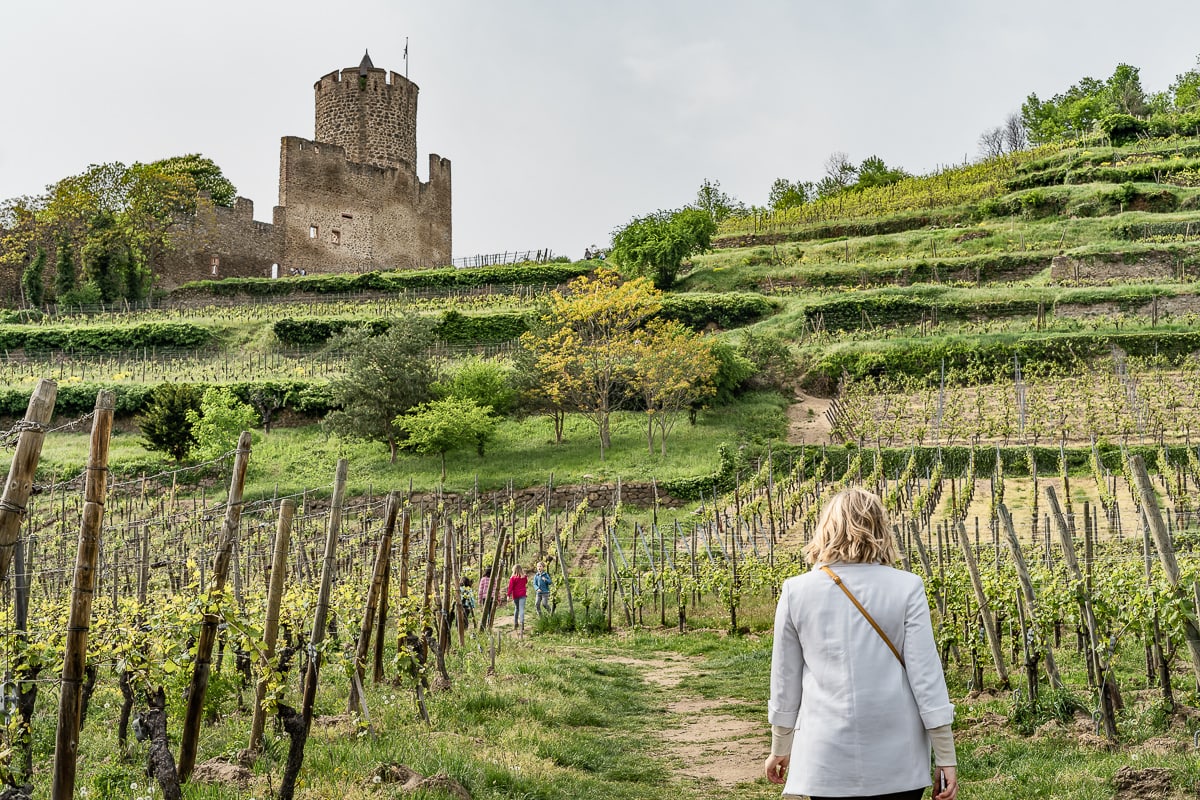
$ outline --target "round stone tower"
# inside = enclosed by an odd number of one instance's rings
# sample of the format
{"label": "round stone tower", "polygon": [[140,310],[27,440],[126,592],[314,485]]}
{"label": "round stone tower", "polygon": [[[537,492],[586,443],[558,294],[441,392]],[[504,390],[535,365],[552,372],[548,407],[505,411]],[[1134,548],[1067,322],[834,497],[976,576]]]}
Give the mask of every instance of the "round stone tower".
{"label": "round stone tower", "polygon": [[315,140],[344,147],[348,161],[383,167],[398,167],[402,164],[415,171],[416,155],[416,119],[418,87],[400,74],[373,67],[369,54],[365,54],[359,66],[330,73],[315,83]]}

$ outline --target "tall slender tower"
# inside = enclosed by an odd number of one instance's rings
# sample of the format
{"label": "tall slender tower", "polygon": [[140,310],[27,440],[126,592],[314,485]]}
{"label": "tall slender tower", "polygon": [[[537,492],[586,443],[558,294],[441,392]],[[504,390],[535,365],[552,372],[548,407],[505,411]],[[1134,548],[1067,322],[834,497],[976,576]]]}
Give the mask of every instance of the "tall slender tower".
{"label": "tall slender tower", "polygon": [[402,75],[375,67],[366,52],[357,69],[349,68],[327,74],[315,83],[315,140],[340,146],[345,150],[347,160],[382,167],[398,167],[402,164],[415,171],[416,159],[416,123],[418,87]]}

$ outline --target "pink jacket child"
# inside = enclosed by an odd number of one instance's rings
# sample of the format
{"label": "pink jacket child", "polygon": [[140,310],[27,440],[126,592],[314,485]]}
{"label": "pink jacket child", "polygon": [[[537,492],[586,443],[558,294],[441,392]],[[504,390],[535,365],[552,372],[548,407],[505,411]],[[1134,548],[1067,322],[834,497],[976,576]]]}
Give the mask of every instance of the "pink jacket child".
{"label": "pink jacket child", "polygon": [[514,601],[514,628],[523,628],[524,618],[524,610],[527,594],[527,585],[528,579],[524,574],[521,565],[516,565],[508,583],[506,595]]}

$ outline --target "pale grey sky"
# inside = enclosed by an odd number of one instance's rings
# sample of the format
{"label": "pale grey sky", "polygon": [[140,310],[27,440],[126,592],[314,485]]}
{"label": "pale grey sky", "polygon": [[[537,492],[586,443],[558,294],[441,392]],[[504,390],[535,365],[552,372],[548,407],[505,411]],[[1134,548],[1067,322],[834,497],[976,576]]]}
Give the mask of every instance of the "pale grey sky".
{"label": "pale grey sky", "polygon": [[432,0],[135,2],[131,0],[6,0],[0,20],[0,104],[0,197],[30,194],[93,163],[146,161],[195,151],[210,157],[255,205],[255,218],[269,221],[276,198],[280,136],[313,137],[313,82],[334,69],[357,65],[366,47],[376,66],[402,72],[405,37],[410,47],[409,78],[419,85],[418,160],[422,176],[430,151],[453,160],[454,256],[546,247],[575,258],[632,216],[689,203],[706,177],[746,203],[763,204],[775,177],[817,179],[828,154],[841,149],[857,163],[871,154],[916,173],[976,155],[978,135],[1018,108],[1029,92],[1049,97],[1086,75],[1105,79],[1120,61],[1139,67],[1146,90],[1162,90],[1200,54],[1200,3],[1190,0],[1115,2],[887,0]]}

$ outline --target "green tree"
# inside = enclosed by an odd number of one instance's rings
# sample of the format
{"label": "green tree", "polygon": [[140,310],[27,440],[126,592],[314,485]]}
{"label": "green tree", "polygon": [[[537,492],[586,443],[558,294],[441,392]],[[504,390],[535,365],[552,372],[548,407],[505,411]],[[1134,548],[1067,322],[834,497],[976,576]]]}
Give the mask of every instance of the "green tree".
{"label": "green tree", "polygon": [[1091,133],[1098,121],[1113,110],[1107,85],[1095,78],[1085,77],[1065,91],[1046,101],[1040,100],[1036,94],[1030,94],[1022,107],[1021,115],[1031,142],[1037,144],[1081,137]]}
{"label": "green tree", "polygon": [[178,462],[186,458],[196,443],[193,431],[193,422],[189,420],[188,412],[199,411],[201,403],[201,395],[198,389],[190,384],[160,384],[152,393],[150,403],[137,421],[144,437],[143,446],[152,451],[164,452]]}
{"label": "green tree", "polygon": [[99,212],[92,223],[85,243],[81,251],[84,280],[94,284],[100,290],[102,302],[110,303],[125,296],[124,291],[127,280],[126,272],[131,269],[131,260],[128,246],[111,212]]}
{"label": "green tree", "polygon": [[202,460],[214,459],[236,447],[241,432],[255,428],[259,421],[257,413],[251,406],[240,401],[227,387],[210,387],[204,390],[198,409],[189,409],[185,416],[190,425],[195,444],[191,452]]}
{"label": "green tree", "polygon": [[505,415],[513,408],[517,394],[512,384],[512,369],[499,361],[479,359],[470,359],[461,363],[451,374],[447,380],[434,383],[432,387],[435,394],[442,398],[469,399],[481,406],[490,407],[495,414]]}
{"label": "green tree", "polygon": [[609,256],[627,275],[649,277],[656,287],[661,290],[669,288],[674,284],[684,258],[707,249],[716,230],[716,225],[709,213],[700,209],[686,208],[675,211],[662,210],[633,220],[613,233],[613,245]]}
{"label": "green tree", "polygon": [[679,322],[654,320],[634,335],[631,351],[634,362],[629,382],[632,389],[641,396],[647,416],[647,444],[649,454],[654,452],[654,433],[657,428],[660,440],[660,454],[665,456],[667,439],[681,412],[714,393],[713,380],[719,367],[707,340]]}
{"label": "green tree", "polygon": [[61,304],[66,296],[75,289],[77,276],[72,245],[69,238],[64,234],[57,237],[56,250],[55,293],[57,301]]}
{"label": "green tree", "polygon": [[1168,87],[1172,105],[1177,111],[1184,112],[1200,110],[1200,57],[1198,57],[1194,68],[1176,76],[1175,81]]}
{"label": "green tree", "polygon": [[480,457],[484,456],[485,443],[493,436],[497,421],[491,414],[491,409],[468,398],[450,397],[419,405],[406,414],[397,417],[393,422],[403,437],[403,447],[424,454],[437,453],[440,458],[442,483],[446,478],[446,453],[457,448],[474,445]]}
{"label": "green tree", "polygon": [[211,160],[199,154],[186,154],[153,162],[147,165],[165,175],[185,177],[190,183],[193,194],[197,192],[207,192],[214,204],[225,207],[231,207],[236,199],[237,189],[223,174],[222,169]]}
{"label": "green tree", "polygon": [[393,320],[386,334],[374,337],[364,328],[352,328],[338,338],[332,348],[350,354],[345,374],[330,383],[331,404],[338,409],[327,413],[323,423],[335,434],[344,438],[387,443],[394,464],[400,440],[394,422],[395,418],[432,399],[431,385],[435,377],[434,366],[427,354],[433,342],[432,331],[428,324],[414,317]]}
{"label": "green tree", "polygon": [[42,305],[44,293],[44,271],[46,259],[45,249],[39,247],[22,274],[21,283],[24,296],[27,305],[36,308]]}
{"label": "green tree", "polygon": [[814,192],[814,188],[812,182],[803,182],[798,180],[793,182],[785,178],[778,178],[773,183],[769,192],[768,205],[773,211],[780,211],[790,208],[802,206],[807,202]]}
{"label": "green tree", "polygon": [[623,389],[631,374],[634,331],[661,309],[661,295],[645,277],[622,282],[612,270],[599,269],[592,278],[585,276],[569,283],[566,293],[552,292],[536,326],[521,337],[521,343],[532,355],[535,372],[549,403],[557,407],[575,409],[595,424],[599,435],[601,461],[610,443],[610,416],[627,400]]}
{"label": "green tree", "polygon": [[[195,154],[147,164],[138,163],[128,166],[119,162],[93,165],[83,172],[57,181],[40,197],[20,198],[0,204],[0,264],[23,264],[37,245],[64,242],[81,258],[83,249],[91,244],[90,255],[110,259],[125,254],[123,268],[118,271],[118,295],[135,299],[147,293],[154,267],[171,245],[170,233],[185,215],[195,211],[198,191],[208,191],[217,203],[231,204],[235,190],[211,161]],[[113,287],[104,279],[95,281],[107,299],[112,299]],[[73,286],[58,292],[59,297],[70,292]]]}
{"label": "green tree", "polygon": [[1108,100],[1112,107],[1114,112],[1136,116],[1143,116],[1149,109],[1146,95],[1140,80],[1140,69],[1123,63],[1118,65],[1113,74],[1106,83],[1108,94]]}
{"label": "green tree", "polygon": [[889,168],[882,159],[877,156],[871,156],[864,160],[857,169],[857,180],[854,187],[861,189],[891,185],[909,176],[904,170],[896,168]]}
{"label": "green tree", "polygon": [[745,213],[744,204],[723,191],[719,180],[710,180],[706,178],[699,188],[694,206],[707,214],[714,223],[718,223],[729,217]]}

